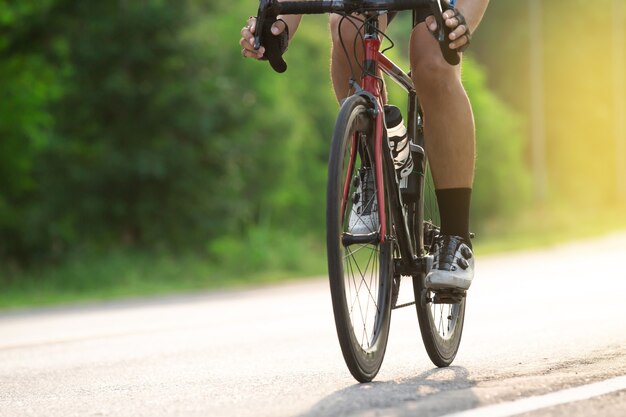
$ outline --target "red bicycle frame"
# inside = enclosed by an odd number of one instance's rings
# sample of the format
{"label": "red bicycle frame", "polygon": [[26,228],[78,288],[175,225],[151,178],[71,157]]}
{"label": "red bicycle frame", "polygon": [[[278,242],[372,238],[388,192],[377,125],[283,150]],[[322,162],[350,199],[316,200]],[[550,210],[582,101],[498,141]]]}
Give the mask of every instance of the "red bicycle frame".
{"label": "red bicycle frame", "polygon": [[[414,81],[380,51],[381,42],[378,36],[377,20],[366,22],[366,34],[364,40],[364,63],[363,67],[367,69],[364,73],[362,79],[362,90],[368,93],[375,98],[376,103],[374,141],[374,156],[376,172],[375,172],[377,187],[377,203],[379,208],[380,232],[380,242],[384,244],[387,234],[387,214],[384,209],[385,205],[385,185],[383,179],[383,142],[384,134],[383,129],[385,125],[384,116],[384,105],[380,87],[380,79],[377,75],[379,70],[389,75],[409,93],[410,99],[409,105],[411,106],[415,99]],[[353,165],[356,158],[356,134],[352,146],[352,151],[348,173],[352,172]],[[342,212],[345,212],[345,203],[348,198],[350,179],[346,178]],[[414,138],[414,129],[410,120],[409,135]]]}

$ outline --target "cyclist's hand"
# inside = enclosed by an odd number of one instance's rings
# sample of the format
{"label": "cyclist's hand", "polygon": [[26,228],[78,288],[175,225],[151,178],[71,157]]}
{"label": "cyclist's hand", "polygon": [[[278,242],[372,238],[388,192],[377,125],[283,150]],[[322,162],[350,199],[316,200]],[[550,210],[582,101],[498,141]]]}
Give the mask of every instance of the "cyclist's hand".
{"label": "cyclist's hand", "polygon": [[[240,44],[243,48],[241,52],[244,57],[249,58],[262,59],[266,49],[262,46],[257,50],[254,49],[254,38],[256,27],[256,17],[250,17],[247,23],[247,25],[242,28],[241,35]],[[272,34],[276,36],[284,32],[286,26],[285,22],[281,20],[277,20],[271,27]]]}
{"label": "cyclist's hand", "polygon": [[[463,16],[456,8],[451,10],[448,10],[443,13],[444,23],[451,31],[449,37],[450,41],[449,48],[460,52],[464,51],[469,45],[471,38],[470,29]],[[434,34],[437,30],[437,23],[434,16],[428,16],[426,19],[426,24],[430,32]]]}

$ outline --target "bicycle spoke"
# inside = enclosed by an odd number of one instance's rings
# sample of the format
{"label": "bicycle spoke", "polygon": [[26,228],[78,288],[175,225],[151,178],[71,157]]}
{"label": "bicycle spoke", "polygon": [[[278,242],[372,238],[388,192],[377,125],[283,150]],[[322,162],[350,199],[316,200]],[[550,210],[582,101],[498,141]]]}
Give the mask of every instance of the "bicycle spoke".
{"label": "bicycle spoke", "polygon": [[[371,252],[367,255],[367,261],[364,266],[360,265],[354,255],[363,250],[366,245],[362,245],[355,250],[350,247],[346,247],[346,254],[344,258],[346,261],[346,269],[348,285],[348,299],[350,307],[349,312],[354,322],[355,314],[354,308],[358,305],[358,316],[361,320],[360,326],[355,326],[355,330],[362,327],[363,331],[360,338],[362,347],[370,348],[375,334],[370,332],[370,329],[375,330],[373,329],[379,309],[377,297],[377,292],[373,291],[379,271],[379,251],[374,248],[367,248]],[[374,318],[371,317],[372,310],[369,305],[373,302],[374,310]],[[351,288],[354,286],[354,294]]]}
{"label": "bicycle spoke", "polygon": [[[369,285],[365,282],[365,278],[364,276],[363,282],[368,290],[369,298],[373,300],[374,301],[374,305],[376,306],[376,302],[373,298],[371,291],[372,279],[373,279],[374,271],[370,271]],[[369,313],[369,310],[370,304],[368,299],[366,306],[364,329],[364,330],[366,337],[367,335],[367,331],[366,333],[367,325],[367,321]],[[368,345],[367,346],[369,349],[370,345],[370,340],[371,339],[367,338]],[[371,257],[369,261],[368,259],[368,264],[371,260]]]}
{"label": "bicycle spoke", "polygon": [[[359,291],[361,287],[365,282],[365,275],[366,275],[359,267],[358,262],[356,265],[358,270],[361,277],[361,283],[359,286]],[[364,269],[366,272],[368,269],[368,267],[373,257],[374,253],[378,253],[373,251],[371,252],[369,257]],[[368,289],[369,292],[369,287],[367,287],[367,284],[365,284]],[[371,291],[370,294],[371,296]]]}
{"label": "bicycle spoke", "polygon": [[354,285],[354,299],[351,304],[350,311],[352,315],[352,313],[354,309],[354,305],[358,302],[359,302],[359,309],[360,307],[360,301],[358,295],[358,287],[355,279],[355,275],[353,263],[355,261],[351,260],[349,262],[349,274],[351,278],[352,279],[347,281],[350,285],[350,280]]}
{"label": "bicycle spoke", "polygon": [[[355,260],[351,260],[350,263],[352,282],[355,288],[355,293],[354,300],[352,303],[352,309],[354,306],[354,304],[358,302],[361,318],[364,323],[365,320],[363,316],[363,311],[361,303],[360,291],[364,281],[363,277],[363,273],[360,268],[358,264]],[[356,275],[354,270],[354,266],[356,266],[356,270],[360,273],[358,275],[360,278],[359,284],[357,286],[356,279]]]}
{"label": "bicycle spoke", "polygon": [[372,251],[377,251],[377,249],[373,247],[370,246],[372,245],[360,245],[360,246],[357,250],[353,251],[352,252],[345,255],[344,258],[345,259],[348,257],[353,255],[362,250],[367,248],[368,249]]}
{"label": "bicycle spoke", "polygon": [[437,328],[440,334],[441,334],[442,321],[443,309],[440,307],[442,306],[438,306],[439,313],[439,317],[438,324]]}
{"label": "bicycle spoke", "polygon": [[[362,322],[364,322],[363,314],[363,310],[361,305],[361,301],[359,295],[359,291],[357,287],[354,275],[354,270],[352,267],[352,263],[351,261],[350,266],[351,273],[353,284],[354,282],[355,290],[355,299],[350,310],[351,321],[355,321],[351,318],[354,317],[353,312],[355,303],[358,303],[359,311]],[[358,264],[357,267],[358,269]],[[354,323],[353,326],[354,328]]]}

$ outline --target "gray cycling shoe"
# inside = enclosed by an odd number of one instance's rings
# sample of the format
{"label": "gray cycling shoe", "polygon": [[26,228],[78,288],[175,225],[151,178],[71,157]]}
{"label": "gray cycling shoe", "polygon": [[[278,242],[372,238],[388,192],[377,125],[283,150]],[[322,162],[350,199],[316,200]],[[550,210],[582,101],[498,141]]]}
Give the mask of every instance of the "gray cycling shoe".
{"label": "gray cycling shoe", "polygon": [[349,219],[348,233],[355,234],[368,234],[379,231],[379,224],[377,198],[375,191],[375,179],[373,174],[369,168],[363,168],[353,180],[356,190],[353,196],[353,204]]}
{"label": "gray cycling shoe", "polygon": [[426,288],[435,290],[440,289],[460,290],[464,291],[470,288],[474,275],[474,257],[471,249],[460,236],[445,235],[438,238],[435,247],[435,258],[433,268],[426,278],[425,283]]}

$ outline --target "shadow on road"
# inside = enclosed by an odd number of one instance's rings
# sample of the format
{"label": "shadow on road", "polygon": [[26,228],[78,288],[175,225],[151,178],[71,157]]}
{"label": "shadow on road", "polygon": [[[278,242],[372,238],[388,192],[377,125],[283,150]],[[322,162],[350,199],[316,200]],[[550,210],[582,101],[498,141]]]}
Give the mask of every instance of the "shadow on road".
{"label": "shadow on road", "polygon": [[438,368],[427,371],[413,378],[398,381],[378,382],[354,385],[336,392],[321,400],[308,411],[297,417],[344,416],[372,416],[376,415],[393,416],[409,416],[416,417],[437,416],[451,412],[473,408],[477,406],[479,402],[471,389],[472,383],[469,379],[469,373],[467,369],[462,367],[453,366],[446,368]]}

